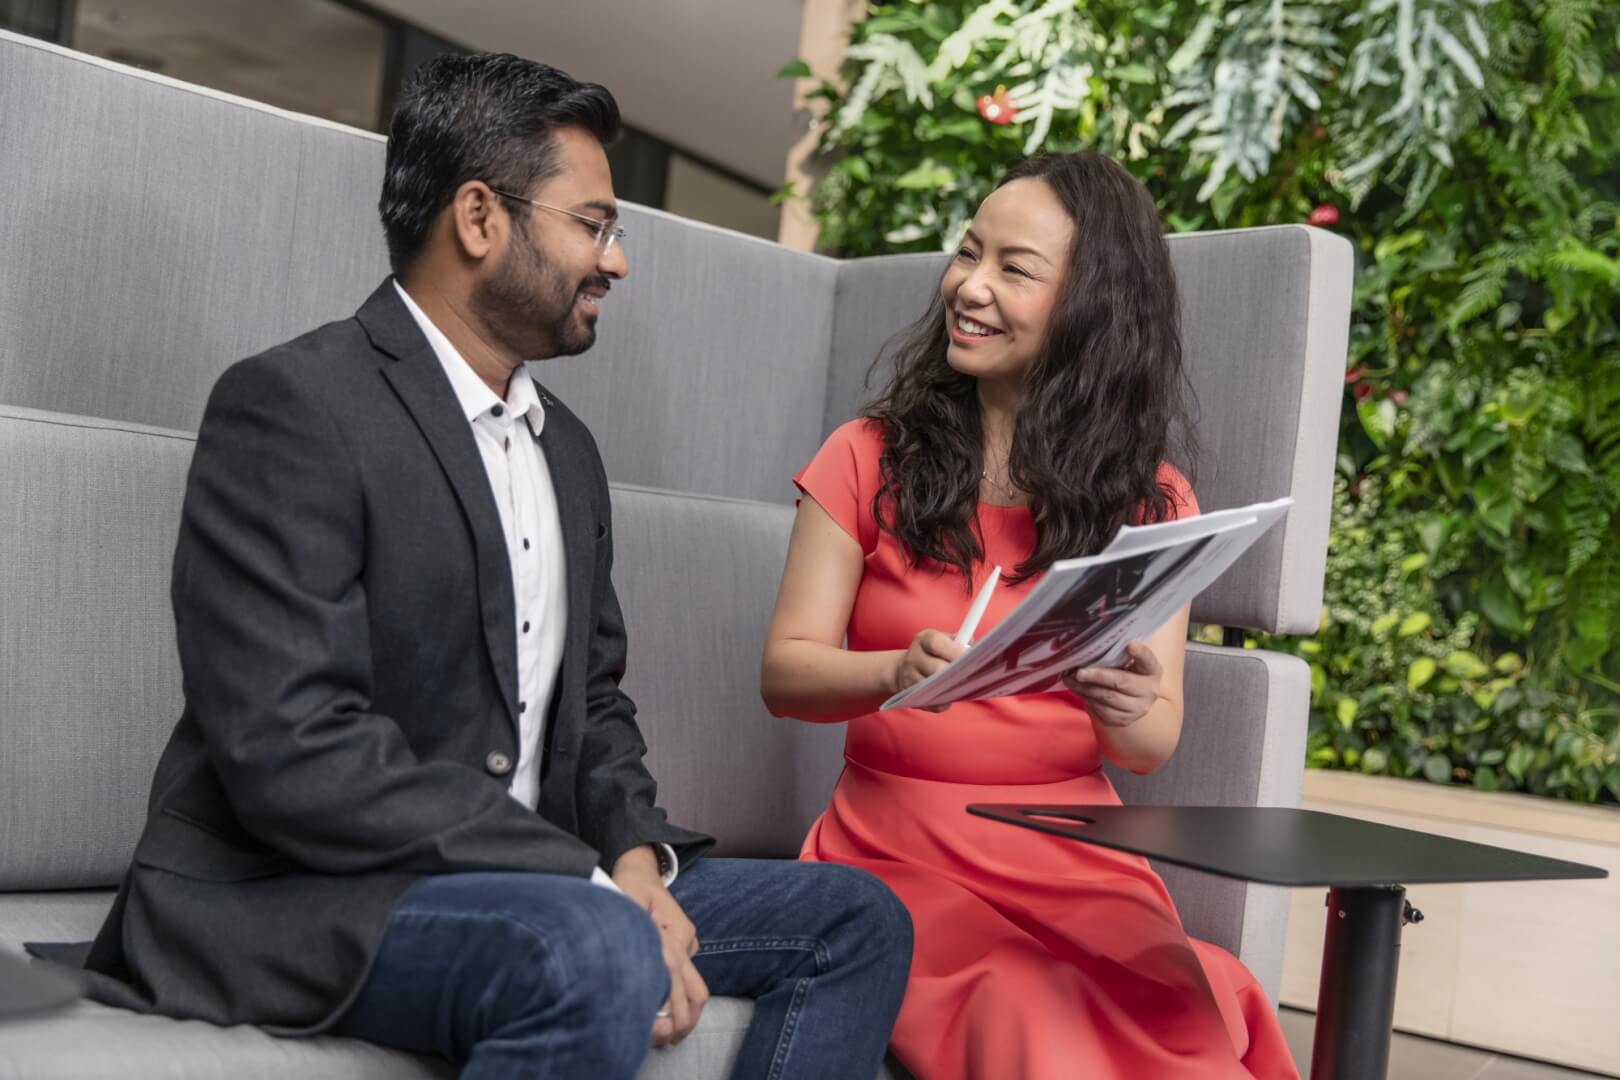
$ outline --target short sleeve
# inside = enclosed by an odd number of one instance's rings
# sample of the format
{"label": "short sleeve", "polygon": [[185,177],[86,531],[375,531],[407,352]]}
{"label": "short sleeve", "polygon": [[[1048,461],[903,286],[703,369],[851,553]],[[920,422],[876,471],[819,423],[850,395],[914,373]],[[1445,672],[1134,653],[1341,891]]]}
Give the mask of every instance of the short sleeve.
{"label": "short sleeve", "polygon": [[1168,520],[1173,520],[1200,515],[1200,509],[1192,488],[1185,476],[1174,466],[1166,462],[1160,464],[1157,477],[1160,487],[1168,493]]}
{"label": "short sleeve", "polygon": [[882,445],[881,431],[875,421],[858,419],[844,424],[832,432],[814,457],[793,479],[803,494],[809,496],[828,513],[841,528],[861,545],[864,554],[871,555],[877,546],[878,531],[871,507],[879,486],[879,468]]}

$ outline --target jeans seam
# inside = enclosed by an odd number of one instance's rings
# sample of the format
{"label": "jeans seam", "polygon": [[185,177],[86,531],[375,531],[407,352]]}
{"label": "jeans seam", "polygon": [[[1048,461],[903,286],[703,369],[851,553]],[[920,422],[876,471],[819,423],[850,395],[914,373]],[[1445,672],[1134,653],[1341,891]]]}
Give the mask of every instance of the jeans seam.
{"label": "jeans seam", "polygon": [[697,956],[754,951],[768,951],[788,949],[811,953],[815,958],[818,975],[825,975],[832,969],[830,955],[824,942],[818,939],[794,938],[735,938],[718,941],[701,941]]}
{"label": "jeans seam", "polygon": [[[828,974],[832,967],[830,954],[824,942],[817,938],[763,938],[744,937],[702,942],[697,956],[746,952],[792,950],[809,953],[814,957],[817,976]],[[786,1067],[797,1025],[797,1021],[811,987],[811,977],[801,977],[796,980],[766,1080],[779,1080]]]}
{"label": "jeans seam", "polygon": [[776,1052],[773,1056],[772,1065],[766,1080],[778,1080],[785,1070],[798,1019],[812,982],[806,978],[800,978],[796,983],[791,1001],[786,1012]]}

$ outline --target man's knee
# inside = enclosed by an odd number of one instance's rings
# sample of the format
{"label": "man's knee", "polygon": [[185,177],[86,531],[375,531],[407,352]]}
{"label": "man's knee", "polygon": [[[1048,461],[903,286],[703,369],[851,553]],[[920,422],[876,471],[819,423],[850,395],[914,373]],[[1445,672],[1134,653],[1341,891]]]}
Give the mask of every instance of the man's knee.
{"label": "man's knee", "polygon": [[555,896],[537,897],[535,904],[514,917],[516,925],[510,926],[512,948],[505,965],[507,986],[516,994],[507,1009],[528,1014],[549,1012],[558,1008],[583,1018],[600,1014],[626,1022],[644,1014],[649,1032],[654,1012],[669,994],[669,975],[663,960],[661,936],[645,911],[623,896],[604,887],[592,885],[576,892],[567,903],[558,903]]}
{"label": "man's knee", "polygon": [[828,906],[846,915],[850,926],[874,949],[909,958],[912,950],[913,936],[912,920],[905,906],[890,888],[874,875],[858,868],[834,864],[814,863],[804,865],[818,875],[817,886]]}
{"label": "man's knee", "polygon": [[566,971],[580,991],[592,998],[586,1007],[643,1010],[650,1016],[669,995],[669,973],[664,961],[661,935],[645,911],[621,894],[600,886],[592,886],[600,895],[577,907],[553,933],[554,947],[560,951]]}

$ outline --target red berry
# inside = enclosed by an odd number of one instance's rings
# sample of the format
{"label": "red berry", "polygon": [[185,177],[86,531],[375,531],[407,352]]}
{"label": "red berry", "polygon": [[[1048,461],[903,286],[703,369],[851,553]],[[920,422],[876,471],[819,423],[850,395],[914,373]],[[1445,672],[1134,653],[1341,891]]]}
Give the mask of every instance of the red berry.
{"label": "red berry", "polygon": [[1324,203],[1317,206],[1310,214],[1308,218],[1308,223],[1313,226],[1320,227],[1331,227],[1339,222],[1339,212],[1335,206],[1328,203]]}

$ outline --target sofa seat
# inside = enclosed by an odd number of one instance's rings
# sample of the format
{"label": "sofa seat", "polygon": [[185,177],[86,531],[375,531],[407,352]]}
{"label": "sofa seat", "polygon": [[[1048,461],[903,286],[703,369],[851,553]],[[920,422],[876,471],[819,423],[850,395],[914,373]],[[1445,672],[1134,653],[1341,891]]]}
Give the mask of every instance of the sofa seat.
{"label": "sofa seat", "polygon": [[[0,1080],[215,1080],[227,1076],[240,1080],[439,1080],[456,1075],[451,1064],[340,1037],[278,1038],[246,1024],[230,1027],[145,1015],[82,1000],[68,1009],[0,1024]],[[638,1075],[639,1080],[718,1080],[728,1076],[753,1010],[749,999],[714,997],[706,1007],[697,1030],[679,1046],[652,1052]],[[93,936],[112,901],[112,891],[0,894],[0,948],[21,953],[24,940],[85,940]],[[880,1080],[898,1075],[885,1070]]]}

